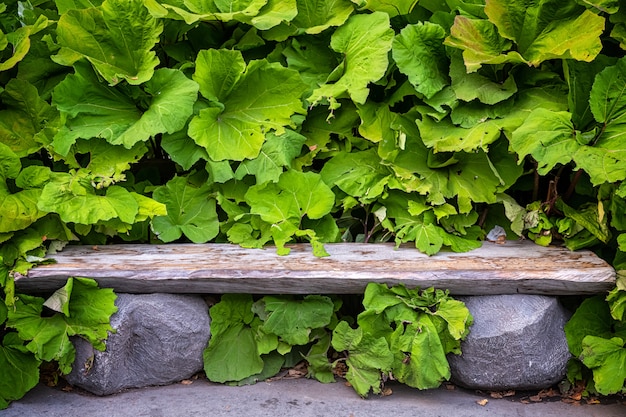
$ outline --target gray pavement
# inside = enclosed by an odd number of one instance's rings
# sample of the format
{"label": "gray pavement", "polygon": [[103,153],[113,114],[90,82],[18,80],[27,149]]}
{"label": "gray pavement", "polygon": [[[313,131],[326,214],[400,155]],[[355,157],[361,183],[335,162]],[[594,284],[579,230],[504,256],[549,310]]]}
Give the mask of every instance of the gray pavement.
{"label": "gray pavement", "polygon": [[[477,416],[580,417],[626,417],[626,405],[622,399],[609,404],[583,405],[568,404],[554,399],[538,403],[523,404],[518,398],[494,399],[476,392],[459,389],[449,390],[442,388],[434,390],[420,391],[401,385],[391,385],[393,394],[385,397],[376,396],[363,400],[349,387],[340,382],[332,384],[322,384],[314,380],[296,379],[260,383],[251,386],[233,387],[197,380],[189,385],[178,384],[162,387],[154,387],[132,390],[106,397],[98,397],[76,391],[68,392],[40,385],[7,409],[0,412],[0,417],[72,417],[76,416],[99,417],[240,416],[272,416],[310,417],[317,416],[362,417],[372,416],[381,417],[473,417]],[[482,400],[487,400],[485,405],[478,404]]]}

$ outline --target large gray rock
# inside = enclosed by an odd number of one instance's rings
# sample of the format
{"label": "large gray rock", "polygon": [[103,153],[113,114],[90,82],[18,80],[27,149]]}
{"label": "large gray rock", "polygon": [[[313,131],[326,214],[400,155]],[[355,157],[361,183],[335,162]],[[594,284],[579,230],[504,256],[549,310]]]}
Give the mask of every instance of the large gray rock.
{"label": "large gray rock", "polygon": [[568,314],[555,297],[535,295],[497,295],[485,296],[457,297],[465,303],[474,317],[474,323],[468,338],[461,344],[462,356],[450,355],[449,359],[451,367],[452,381],[466,388],[492,390],[526,389],[531,390],[546,388],[558,382],[564,377],[570,356],[563,328],[568,318]]}
{"label": "large gray rock", "polygon": [[68,382],[98,395],[108,395],[129,388],[135,388],[153,385],[163,385],[186,379],[203,369],[202,353],[210,337],[210,321],[207,305],[201,297],[188,295],[160,294],[135,295],[131,294],[119,294],[116,303],[119,311],[111,317],[111,323],[116,332],[110,335],[106,343],[107,347],[104,352],[97,351],[83,339],[77,337],[74,341],[77,353],[72,372],[67,377]]}

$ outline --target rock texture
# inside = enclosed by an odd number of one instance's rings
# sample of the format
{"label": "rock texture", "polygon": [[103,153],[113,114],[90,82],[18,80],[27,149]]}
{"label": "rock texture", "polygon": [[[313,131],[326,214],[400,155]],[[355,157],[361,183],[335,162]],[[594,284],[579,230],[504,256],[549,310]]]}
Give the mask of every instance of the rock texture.
{"label": "rock texture", "polygon": [[200,296],[164,294],[149,294],[141,295],[119,294],[116,303],[118,311],[111,319],[111,323],[116,332],[108,337],[106,350],[102,352],[96,350],[85,340],[78,338],[74,340],[77,353],[72,372],[67,377],[68,382],[98,395],[108,395],[129,388],[135,388],[153,385],[164,385],[185,379],[203,369],[202,353],[210,337],[210,320],[206,303]]}
{"label": "rock texture", "polygon": [[452,381],[466,388],[492,390],[527,389],[531,390],[546,388],[558,382],[564,377],[570,356],[563,328],[568,318],[568,314],[555,297],[535,295],[498,295],[494,296],[481,296],[459,297],[467,306],[474,317],[474,323],[468,338],[461,344],[462,356],[450,355]]}

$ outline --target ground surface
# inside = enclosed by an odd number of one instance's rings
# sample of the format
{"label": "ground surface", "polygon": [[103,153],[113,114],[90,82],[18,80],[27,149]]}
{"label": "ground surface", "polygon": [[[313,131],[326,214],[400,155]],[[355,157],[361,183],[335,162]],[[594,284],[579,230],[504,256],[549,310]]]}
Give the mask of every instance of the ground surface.
{"label": "ground surface", "polygon": [[451,390],[444,387],[436,390],[420,391],[399,385],[391,385],[392,394],[387,396],[374,396],[365,401],[354,393],[353,389],[340,382],[332,384],[322,384],[316,381],[301,378],[289,380],[285,379],[272,382],[261,382],[253,386],[233,387],[211,383],[201,379],[173,385],[132,390],[106,397],[97,397],[74,390],[69,392],[41,385],[0,413],[0,417],[44,416],[49,417],[102,417],[237,416],[272,417],[285,416],[302,417],[325,416],[365,417],[369,416],[384,417],[472,417],[476,416],[581,417],[626,417],[626,404],[622,397],[599,404],[587,404],[583,401],[573,404],[565,403],[556,397],[530,400],[530,396],[518,393],[514,396],[497,399],[486,393],[478,393],[457,388]]}

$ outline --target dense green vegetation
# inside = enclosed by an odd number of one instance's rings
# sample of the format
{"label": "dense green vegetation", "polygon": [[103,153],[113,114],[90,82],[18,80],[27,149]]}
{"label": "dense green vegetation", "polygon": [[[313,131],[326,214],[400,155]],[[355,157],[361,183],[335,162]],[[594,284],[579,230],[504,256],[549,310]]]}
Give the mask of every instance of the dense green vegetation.
{"label": "dense green vegetation", "polygon": [[[570,377],[590,380],[589,389],[605,394],[623,391],[626,374],[626,286],[622,272],[626,267],[626,140],[626,10],[618,1],[549,0],[339,1],[293,0],[100,0],[6,1],[0,7],[0,291],[0,368],[11,377],[0,380],[0,408],[35,385],[41,361],[55,361],[67,372],[73,353],[66,336],[79,334],[101,347],[115,295],[77,278],[48,300],[15,293],[12,279],[67,243],[104,244],[114,242],[230,242],[254,249],[272,243],[280,254],[287,254],[289,241],[311,242],[315,255],[326,256],[323,243],[340,241],[413,243],[419,251],[433,255],[445,247],[458,252],[476,248],[494,224],[504,227],[510,239],[522,236],[542,245],[563,241],[570,249],[590,248],[615,266],[620,277],[615,291],[584,302],[567,328],[571,351],[580,360],[571,367]],[[337,339],[337,349],[354,349]],[[88,308],[102,305],[96,316]]]}

